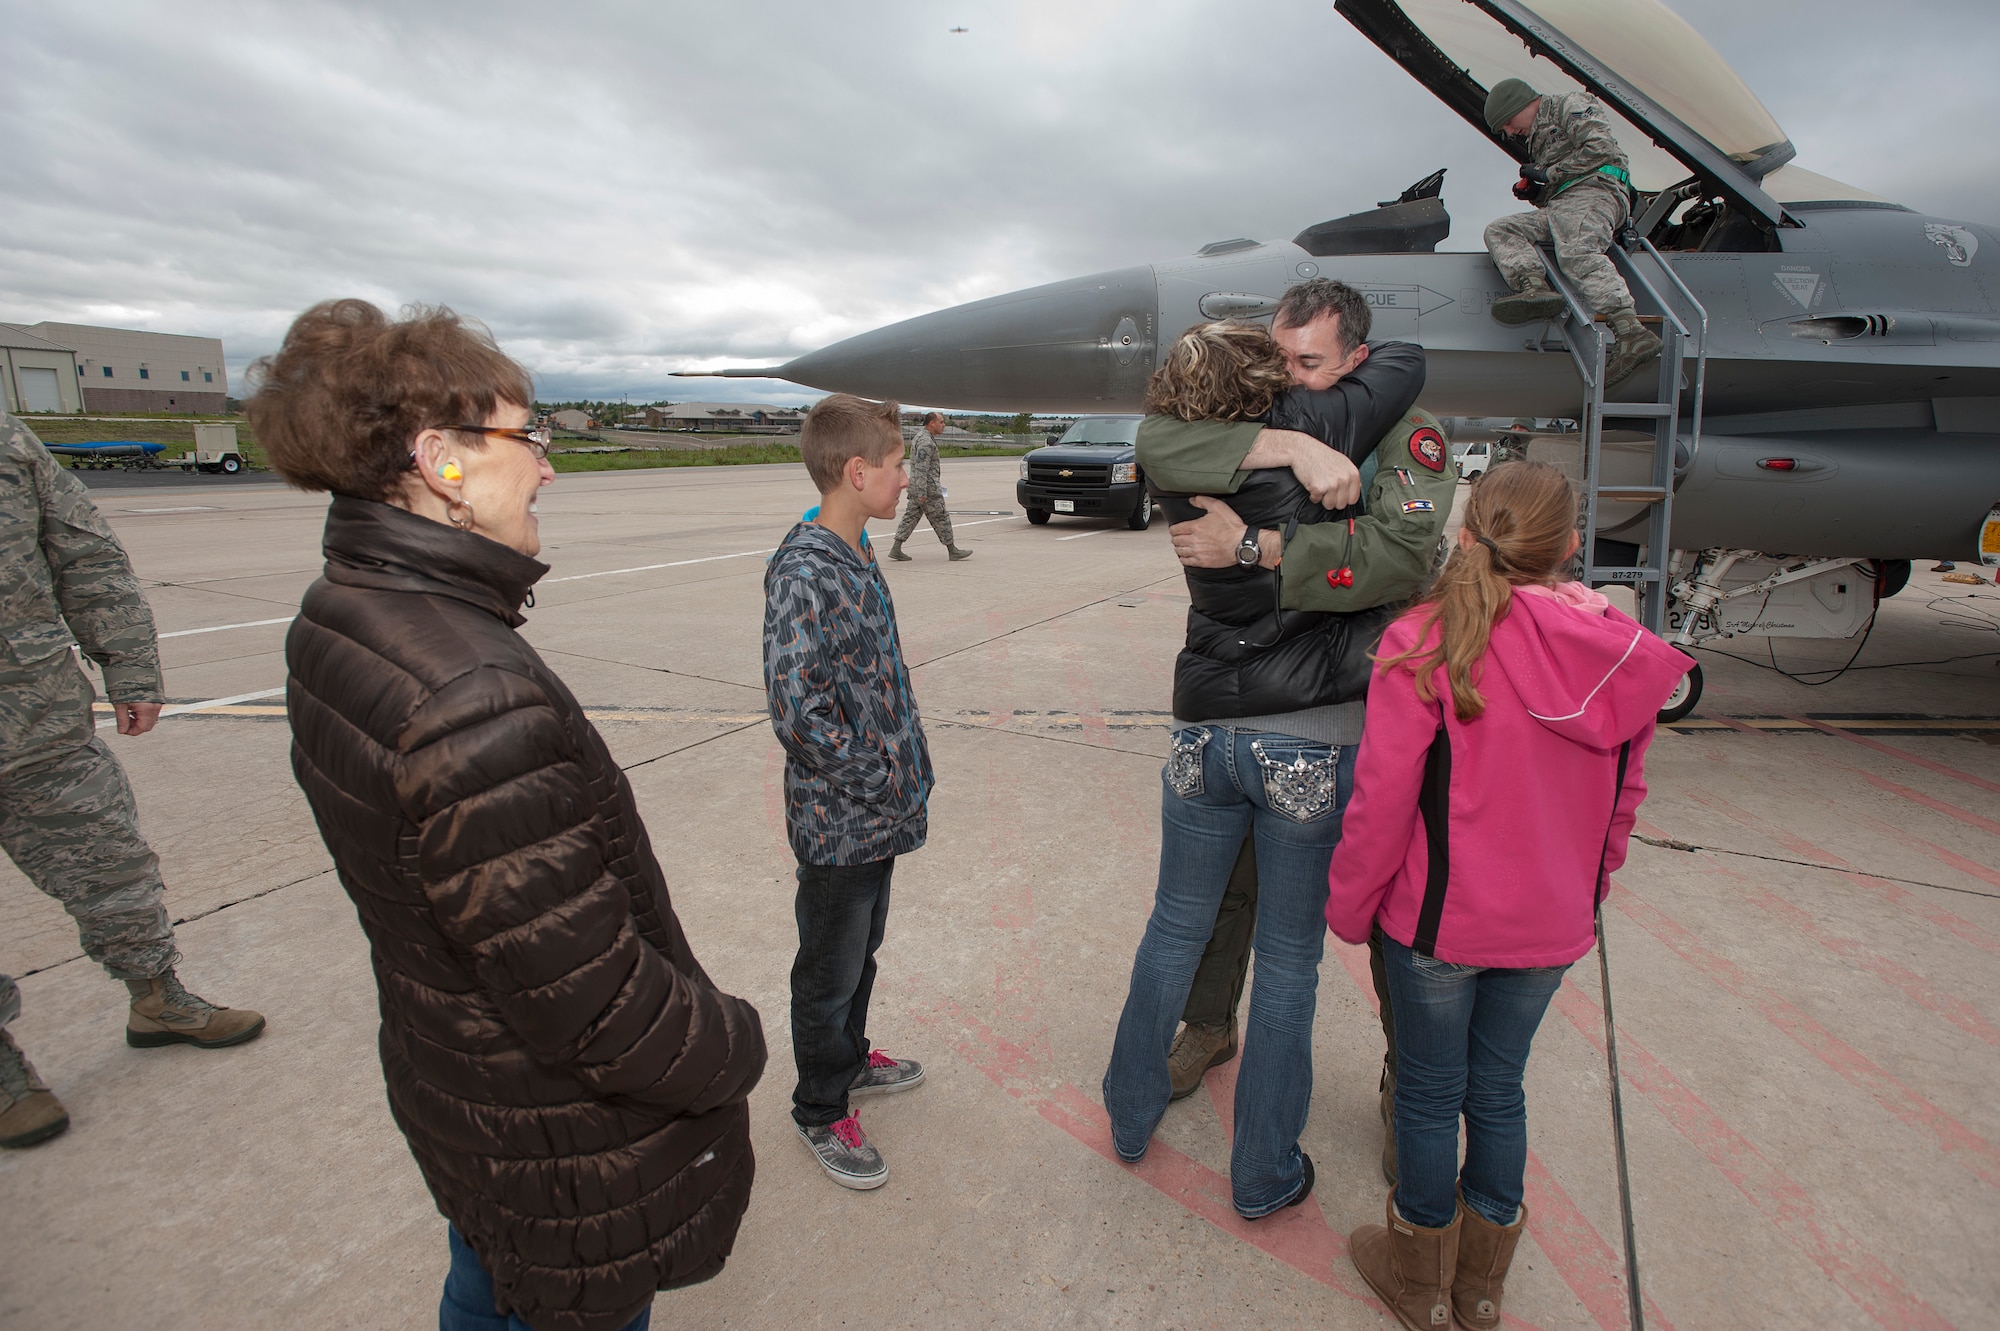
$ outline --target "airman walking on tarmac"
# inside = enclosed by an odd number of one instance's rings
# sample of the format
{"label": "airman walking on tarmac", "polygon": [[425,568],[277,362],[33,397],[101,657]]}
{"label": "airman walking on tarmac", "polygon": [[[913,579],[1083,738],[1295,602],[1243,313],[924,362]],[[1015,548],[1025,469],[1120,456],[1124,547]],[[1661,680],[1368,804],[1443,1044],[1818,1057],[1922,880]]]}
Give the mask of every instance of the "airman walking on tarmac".
{"label": "airman walking on tarmac", "polygon": [[1487,98],[1483,115],[1494,132],[1527,139],[1529,159],[1513,192],[1536,205],[1533,212],[1502,216],[1487,226],[1483,237],[1497,268],[1515,294],[1493,303],[1492,315],[1503,324],[1527,324],[1560,317],[1563,299],[1550,288],[1536,247],[1552,243],[1561,270],[1617,337],[1606,371],[1605,386],[1619,382],[1660,352],[1660,338],[1639,323],[1629,290],[1606,253],[1630,213],[1630,165],[1597,98],[1586,92],[1541,95],[1521,79],[1497,82]]}
{"label": "airman walking on tarmac", "polygon": [[[72,642],[100,666],[120,734],[143,734],[156,724],[164,694],[152,616],[124,551],[78,481],[58,465],[29,427],[10,415],[0,414],[0,844],[23,873],[76,919],[84,952],[125,983],[132,998],[125,1038],[140,1049],[178,1043],[213,1048],[242,1043],[262,1032],[262,1015],[211,1004],[184,990],[173,969],[179,955],[164,905],[157,858],[139,833],[134,797],[122,766],[95,732],[94,689],[72,654]],[[4,1029],[20,1010],[20,993],[13,977],[0,973],[0,1147],[26,1146],[53,1136],[68,1126],[68,1115]]]}
{"label": "airman walking on tarmac", "polygon": [[941,480],[941,459],[936,440],[944,426],[943,414],[933,411],[914,434],[908,465],[909,477],[906,505],[889,552],[890,559],[907,562],[911,557],[902,551],[903,544],[912,534],[920,517],[927,518],[953,561],[970,558],[973,552],[957,547]]}

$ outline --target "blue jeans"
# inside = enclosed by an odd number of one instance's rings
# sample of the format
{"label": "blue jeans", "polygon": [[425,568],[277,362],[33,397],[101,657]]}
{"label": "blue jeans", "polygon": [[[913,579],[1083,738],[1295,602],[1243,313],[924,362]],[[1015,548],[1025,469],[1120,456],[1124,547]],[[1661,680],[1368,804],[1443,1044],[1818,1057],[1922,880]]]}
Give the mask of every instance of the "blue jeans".
{"label": "blue jeans", "polygon": [[1246,1218],[1265,1216],[1297,1197],[1303,1184],[1303,1160],[1296,1143],[1307,1119],[1311,1089],[1311,1039],[1324,938],[1329,866],[1353,780],[1354,746],[1336,747],[1276,734],[1191,726],[1176,733],[1163,778],[1161,861],[1155,903],[1137,952],[1102,1091],[1116,1151],[1127,1162],[1141,1159],[1170,1099],[1167,1054],[1242,842],[1254,834],[1259,893],[1253,945],[1256,967],[1237,1083],[1230,1173],[1234,1206]]}
{"label": "blue jeans", "polygon": [[[518,1315],[502,1315],[496,1311],[492,1282],[473,1249],[453,1225],[448,1230],[450,1262],[439,1310],[439,1331],[533,1331]],[[649,1306],[627,1325],[624,1331],[648,1331],[651,1310]]]}
{"label": "blue jeans", "polygon": [[825,1127],[849,1116],[848,1089],[867,1064],[870,1047],[865,1030],[877,967],[875,957],[884,937],[895,858],[855,866],[799,865],[795,908],[800,944],[791,973],[791,1019],[798,1078],[793,1097],[795,1123],[804,1127]]}
{"label": "blue jeans", "polygon": [[[1400,1214],[1417,1225],[1433,1228],[1449,1225],[1456,1214],[1455,1182],[1468,1207],[1498,1226],[1514,1223],[1521,1202],[1528,1142],[1523,1077],[1533,1038],[1568,966],[1508,969],[1461,965],[1423,956],[1385,935],[1383,949],[1397,1041],[1395,1111],[1398,1176],[1395,1199]],[[1456,1166],[1460,1116],[1466,1124],[1466,1153],[1462,1171]]]}

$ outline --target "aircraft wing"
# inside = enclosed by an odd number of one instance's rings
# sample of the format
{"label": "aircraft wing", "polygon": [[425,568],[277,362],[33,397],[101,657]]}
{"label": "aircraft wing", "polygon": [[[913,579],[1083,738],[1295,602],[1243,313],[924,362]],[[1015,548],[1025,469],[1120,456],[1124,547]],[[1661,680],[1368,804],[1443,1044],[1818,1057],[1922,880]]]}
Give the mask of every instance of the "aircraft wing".
{"label": "aircraft wing", "polygon": [[1517,160],[1524,160],[1525,146],[1489,131],[1482,116],[1487,91],[1505,77],[1520,77],[1541,91],[1591,90],[1634,132],[1618,135],[1632,161],[1634,184],[1644,192],[1655,192],[1693,174],[1713,193],[1775,227],[1788,222],[1782,206],[1760,185],[1764,176],[1791,160],[1796,150],[1753,93],[1694,29],[1657,0],[1336,0],[1335,10],[1451,108]]}

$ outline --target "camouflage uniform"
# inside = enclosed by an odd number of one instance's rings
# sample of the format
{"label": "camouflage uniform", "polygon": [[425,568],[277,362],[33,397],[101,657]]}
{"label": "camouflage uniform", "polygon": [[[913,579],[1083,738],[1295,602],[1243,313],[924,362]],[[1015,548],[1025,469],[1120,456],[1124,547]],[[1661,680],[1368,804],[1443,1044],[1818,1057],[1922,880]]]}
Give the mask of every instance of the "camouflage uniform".
{"label": "camouflage uniform", "polygon": [[1560,268],[1599,315],[1631,307],[1633,299],[1616,269],[1605,256],[1617,229],[1629,216],[1627,187],[1598,169],[1604,167],[1628,168],[1628,163],[1596,98],[1586,92],[1543,95],[1527,139],[1531,163],[1546,170],[1550,180],[1535,211],[1499,217],[1486,228],[1483,239],[1504,280],[1517,292],[1546,280],[1536,246],[1553,243]]}
{"label": "camouflage uniform", "polygon": [[898,547],[913,534],[920,516],[928,519],[935,533],[948,549],[955,548],[954,534],[941,483],[941,460],[937,442],[926,428],[918,427],[911,446],[906,507],[893,539]]}
{"label": "camouflage uniform", "polygon": [[[85,952],[118,978],[142,980],[161,975],[178,959],[155,856],[139,833],[133,796],[123,768],[95,733],[94,689],[71,650],[72,641],[102,667],[107,696],[114,702],[162,702],[162,680],[152,617],[122,547],[73,476],[59,466],[24,422],[0,413],[0,844],[25,875],[76,918]],[[0,974],[0,1026],[19,1011],[18,991],[11,977]]]}

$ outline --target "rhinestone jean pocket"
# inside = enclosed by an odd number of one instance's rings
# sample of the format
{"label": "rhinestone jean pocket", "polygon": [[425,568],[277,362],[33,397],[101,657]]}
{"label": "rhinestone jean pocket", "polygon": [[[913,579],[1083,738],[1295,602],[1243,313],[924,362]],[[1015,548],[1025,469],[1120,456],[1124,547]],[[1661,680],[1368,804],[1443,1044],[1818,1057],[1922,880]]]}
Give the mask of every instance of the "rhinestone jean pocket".
{"label": "rhinestone jean pocket", "polygon": [[[1338,746],[1324,751],[1326,756],[1309,758],[1305,752],[1294,753],[1290,762],[1268,753],[1261,741],[1252,741],[1251,749],[1259,765],[1267,802],[1272,809],[1301,824],[1316,821],[1333,809],[1337,790],[1337,769],[1340,752]],[[1311,752],[1321,752],[1317,745]]]}
{"label": "rhinestone jean pocket", "polygon": [[1203,761],[1204,750],[1212,732],[1203,728],[1191,727],[1174,733],[1170,738],[1171,750],[1165,773],[1168,786],[1182,799],[1191,799],[1199,796],[1204,792]]}

